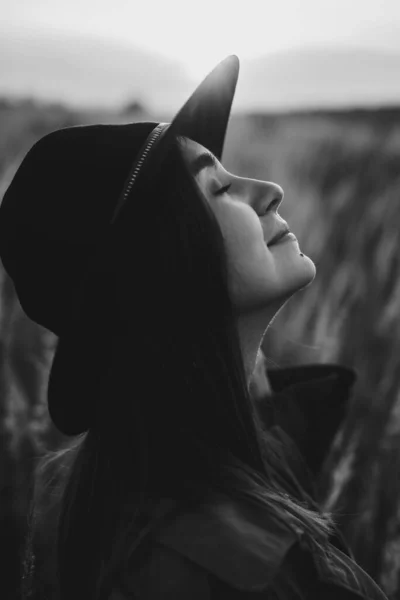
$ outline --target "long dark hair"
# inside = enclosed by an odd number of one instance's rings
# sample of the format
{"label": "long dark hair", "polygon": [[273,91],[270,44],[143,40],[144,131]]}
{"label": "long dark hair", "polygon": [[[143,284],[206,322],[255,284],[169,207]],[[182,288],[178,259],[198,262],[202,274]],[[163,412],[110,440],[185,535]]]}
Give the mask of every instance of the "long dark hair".
{"label": "long dark hair", "polygon": [[151,529],[153,518],[147,509],[161,498],[173,498],[183,507],[202,502],[213,491],[220,491],[232,496],[261,504],[287,528],[301,527],[323,548],[331,529],[331,518],[302,503],[293,490],[293,480],[279,459],[279,447],[263,428],[247,385],[233,306],[228,290],[228,275],[223,236],[211,210],[184,162],[180,142],[177,138],[161,168],[145,193],[139,189],[135,199],[125,208],[109,246],[109,258],[114,267],[112,278],[87,297],[86,318],[98,324],[99,333],[108,322],[107,355],[109,364],[101,394],[96,399],[96,419],[88,432],[75,440],[68,449],[46,458],[41,468],[41,474],[63,465],[63,475],[54,489],[52,513],[58,520],[57,543],[58,588],[61,600],[83,597],[97,600],[106,598],[118,571],[134,563],[144,532]]}

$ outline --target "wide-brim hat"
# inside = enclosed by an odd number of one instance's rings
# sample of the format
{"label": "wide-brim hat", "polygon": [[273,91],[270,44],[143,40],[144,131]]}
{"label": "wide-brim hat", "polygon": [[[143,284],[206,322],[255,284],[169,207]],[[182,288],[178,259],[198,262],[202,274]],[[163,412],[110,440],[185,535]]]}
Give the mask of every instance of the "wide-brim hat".
{"label": "wide-brim hat", "polygon": [[205,146],[220,160],[222,155],[226,131],[238,77],[239,61],[233,54],[218,64],[197,88],[170,123],[145,122],[117,125],[108,124],[70,127],[53,132],[40,139],[27,153],[4,196],[0,209],[0,255],[4,268],[12,279],[21,305],[27,316],[59,337],[49,379],[48,392],[49,413],[60,432],[69,435],[80,433],[90,428],[95,407],[88,396],[95,396],[96,365],[82,339],[82,315],[77,313],[77,299],[96,255],[109,231],[123,216],[125,205],[135,201],[135,190],[144,189],[154,170],[168,154],[168,146],[176,135],[185,136]]}

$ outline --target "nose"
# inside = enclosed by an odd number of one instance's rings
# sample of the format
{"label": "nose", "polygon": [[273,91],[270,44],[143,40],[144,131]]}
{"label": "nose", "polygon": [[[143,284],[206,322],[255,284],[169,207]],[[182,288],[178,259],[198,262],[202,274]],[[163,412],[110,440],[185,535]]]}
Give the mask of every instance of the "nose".
{"label": "nose", "polygon": [[265,215],[269,211],[273,210],[276,212],[282,201],[284,196],[284,191],[280,186],[272,182],[258,181],[254,181],[254,192],[252,195],[252,206],[259,216]]}

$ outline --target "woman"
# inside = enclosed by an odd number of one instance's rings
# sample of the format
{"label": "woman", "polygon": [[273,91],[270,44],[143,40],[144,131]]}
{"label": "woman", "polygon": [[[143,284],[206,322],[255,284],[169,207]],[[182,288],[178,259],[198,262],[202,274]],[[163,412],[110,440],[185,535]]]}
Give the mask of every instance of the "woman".
{"label": "woman", "polygon": [[[320,511],[307,486],[301,460],[287,435],[269,429],[275,419],[273,407],[257,408],[248,391],[264,333],[277,312],[294,293],[311,283],[316,273],[312,260],[301,253],[297,241],[277,212],[284,195],[278,184],[234,176],[219,162],[238,74],[238,58],[229,56],[202,83],[170,124],[145,123],[80,127],[57,131],[39,141],[27,155],[6,194],[0,210],[0,256],[15,285],[22,307],[30,317],[59,336],[48,387],[49,414],[60,431],[75,438],[69,449],[47,460],[42,472],[55,477],[47,497],[37,497],[32,528],[35,545],[44,531],[56,531],[47,567],[53,574],[52,594],[64,600],[75,598],[206,599],[261,597],[267,599],[382,598],[386,596],[352,559],[336,535],[331,516]],[[38,571],[36,597],[45,596]]]}

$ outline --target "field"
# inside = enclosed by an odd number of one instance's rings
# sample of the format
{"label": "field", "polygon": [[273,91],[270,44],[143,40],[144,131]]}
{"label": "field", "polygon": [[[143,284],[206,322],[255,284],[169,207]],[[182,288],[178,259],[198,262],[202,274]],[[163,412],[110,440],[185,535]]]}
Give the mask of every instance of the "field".
{"label": "field", "polygon": [[[387,110],[269,115],[242,115],[232,119],[226,143],[225,166],[238,174],[277,182],[285,189],[285,196],[280,212],[298,238],[302,251],[313,259],[318,270],[314,282],[291,299],[277,315],[266,336],[263,350],[272,364],[281,366],[316,363],[338,363],[355,369],[358,375],[345,423],[336,440],[322,477],[327,507],[336,514],[337,521],[359,562],[382,586],[391,599],[400,598],[400,396],[400,109]],[[3,570],[1,596],[6,600],[14,598],[19,578],[20,553],[24,536],[35,461],[45,448],[56,448],[64,441],[49,422],[45,399],[46,382],[55,342],[54,336],[28,319],[21,310],[11,280],[0,269],[0,441],[0,551],[9,561]],[[129,114],[74,113],[60,106],[41,106],[29,101],[16,104],[3,100],[0,104],[0,199],[24,155],[36,139],[54,129],[79,123],[102,122],[128,122],[136,117],[145,120],[152,117],[143,113]]]}

